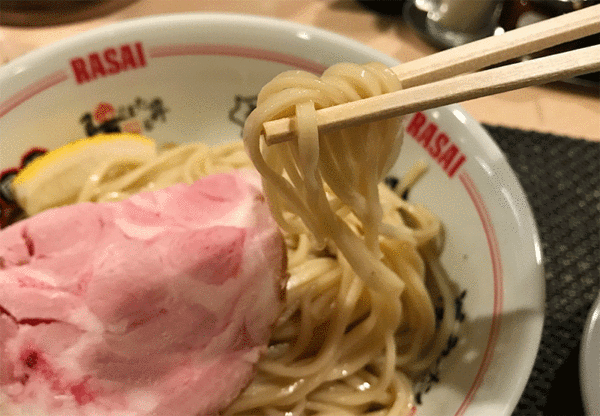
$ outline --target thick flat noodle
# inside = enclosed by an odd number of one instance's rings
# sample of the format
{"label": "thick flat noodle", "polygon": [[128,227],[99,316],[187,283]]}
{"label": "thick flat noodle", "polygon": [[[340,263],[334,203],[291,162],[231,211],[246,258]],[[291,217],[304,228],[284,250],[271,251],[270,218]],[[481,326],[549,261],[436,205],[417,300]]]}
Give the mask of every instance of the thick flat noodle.
{"label": "thick flat noodle", "polygon": [[[280,415],[366,415],[373,411],[379,415],[405,415],[412,411],[412,378],[434,362],[454,325],[450,318],[437,328],[432,299],[427,283],[442,278],[439,274],[430,279],[425,276],[434,269],[428,265],[437,258],[441,226],[425,209],[417,213],[407,202],[381,188],[381,183],[398,157],[402,142],[401,119],[391,119],[339,131],[320,134],[317,127],[318,109],[394,91],[400,88],[398,77],[381,64],[366,65],[340,64],[328,68],[320,78],[300,71],[289,71],[276,77],[261,90],[257,102],[244,127],[244,144],[252,162],[263,178],[263,188],[273,215],[285,233],[291,263],[287,308],[274,334],[269,355],[261,362],[259,375],[228,410],[227,415],[267,414]],[[264,122],[282,117],[296,115],[297,140],[266,146],[261,135]],[[401,212],[411,212],[410,222],[406,221]],[[446,295],[444,304],[454,301]]]}

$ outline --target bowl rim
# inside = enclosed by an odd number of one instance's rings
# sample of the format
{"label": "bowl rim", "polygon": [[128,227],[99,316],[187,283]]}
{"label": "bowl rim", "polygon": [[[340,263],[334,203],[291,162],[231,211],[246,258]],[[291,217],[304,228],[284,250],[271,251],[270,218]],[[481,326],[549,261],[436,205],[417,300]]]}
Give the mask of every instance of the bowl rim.
{"label": "bowl rim", "polygon": [[582,397],[585,411],[590,415],[600,414],[600,402],[599,398],[600,392],[600,353],[599,349],[600,343],[600,292],[589,311],[584,328],[581,349],[579,368],[580,372],[580,381]]}
{"label": "bowl rim", "polygon": [[342,44],[352,49],[357,49],[386,61],[401,63],[394,58],[358,41],[332,31],[275,17],[229,12],[182,12],[180,13],[167,13],[131,18],[93,28],[53,42],[30,51],[13,59],[0,67],[0,82],[4,76],[11,75],[8,71],[19,73],[27,68],[29,63],[48,56],[63,52],[69,47],[78,46],[99,36],[106,35],[116,32],[136,30],[146,26],[170,24],[184,24],[201,21],[219,23],[230,22],[233,18],[237,23],[259,25],[283,31],[310,31],[311,35],[326,38],[333,42]]}

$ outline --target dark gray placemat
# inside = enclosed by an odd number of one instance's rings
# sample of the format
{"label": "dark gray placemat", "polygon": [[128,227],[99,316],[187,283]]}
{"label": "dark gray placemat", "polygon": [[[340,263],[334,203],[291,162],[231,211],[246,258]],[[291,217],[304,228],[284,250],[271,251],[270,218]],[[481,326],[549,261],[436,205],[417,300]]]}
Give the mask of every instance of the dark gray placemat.
{"label": "dark gray placemat", "polygon": [[536,415],[583,415],[578,374],[580,340],[587,315],[600,287],[600,143],[552,135],[493,126],[485,126],[505,154],[527,195],[535,216],[543,247],[546,285],[546,315],[540,348],[529,380],[513,416]]}

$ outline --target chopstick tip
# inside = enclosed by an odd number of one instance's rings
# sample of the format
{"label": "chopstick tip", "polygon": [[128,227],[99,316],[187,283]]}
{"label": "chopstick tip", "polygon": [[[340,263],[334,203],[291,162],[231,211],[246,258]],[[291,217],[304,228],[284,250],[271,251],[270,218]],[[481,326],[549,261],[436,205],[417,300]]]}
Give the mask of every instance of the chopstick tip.
{"label": "chopstick tip", "polygon": [[262,131],[265,141],[268,146],[279,143],[291,140],[295,137],[296,125],[294,116],[289,118],[286,118],[269,121],[264,123]]}

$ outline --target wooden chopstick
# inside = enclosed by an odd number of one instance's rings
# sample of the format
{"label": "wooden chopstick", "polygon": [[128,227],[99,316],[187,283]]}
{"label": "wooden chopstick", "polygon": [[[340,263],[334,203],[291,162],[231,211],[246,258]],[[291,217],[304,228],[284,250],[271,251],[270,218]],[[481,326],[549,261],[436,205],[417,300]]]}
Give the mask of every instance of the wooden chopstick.
{"label": "wooden chopstick", "polygon": [[596,5],[533,24],[515,29],[496,36],[489,37],[405,63],[399,65],[390,69],[396,73],[401,81],[403,89],[448,78],[461,74],[476,71],[503,62],[600,32],[600,5]]}
{"label": "wooden chopstick", "polygon": [[[600,52],[592,47],[493,69],[474,74],[463,74],[556,45],[600,32],[600,4],[541,22],[448,50],[391,68],[400,77],[404,90],[324,109],[317,111],[317,120],[320,132],[357,125],[362,123],[405,114],[516,89],[558,80],[595,71],[600,60]],[[267,144],[282,142],[295,137],[295,119],[290,117],[264,123],[264,134]]]}
{"label": "wooden chopstick", "polygon": [[[554,81],[600,70],[600,44],[567,52],[474,73],[466,74],[411,88],[322,109],[317,111],[317,121],[320,133],[383,119],[402,115],[507,91]],[[295,137],[295,118],[291,117],[264,123],[264,135],[268,145],[290,140]]]}

